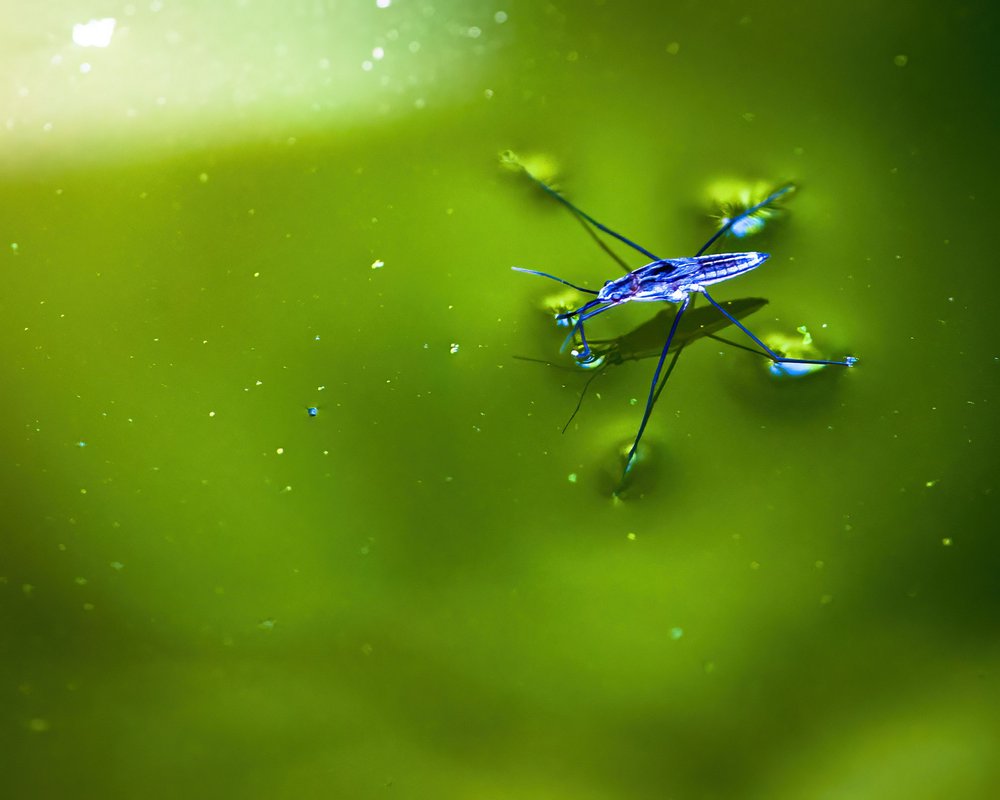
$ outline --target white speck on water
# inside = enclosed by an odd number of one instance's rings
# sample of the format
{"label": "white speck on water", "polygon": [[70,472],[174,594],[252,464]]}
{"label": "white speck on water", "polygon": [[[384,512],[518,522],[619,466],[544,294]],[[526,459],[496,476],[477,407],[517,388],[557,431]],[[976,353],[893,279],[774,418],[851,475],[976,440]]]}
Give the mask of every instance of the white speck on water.
{"label": "white speck on water", "polygon": [[279,446],[276,450],[276,454],[280,455],[284,454],[284,448]]}
{"label": "white speck on water", "polygon": [[452,343],[450,346],[450,354],[454,354],[458,353],[459,349],[459,344],[457,343]]}
{"label": "white speck on water", "polygon": [[376,0],[376,6],[381,9],[387,8],[391,5],[391,0]]}
{"label": "white speck on water", "polygon": [[384,48],[378,46],[372,49],[372,58],[377,61],[383,59],[385,54]]}
{"label": "white speck on water", "polygon": [[371,265],[371,269],[375,270],[383,268],[385,266],[385,262],[380,259],[376,259]]}
{"label": "white speck on water", "polygon": [[116,24],[116,18],[104,18],[100,19],[92,19],[85,23],[74,24],[72,32],[72,39],[75,44],[82,47],[96,47],[103,48],[108,47],[112,38]]}

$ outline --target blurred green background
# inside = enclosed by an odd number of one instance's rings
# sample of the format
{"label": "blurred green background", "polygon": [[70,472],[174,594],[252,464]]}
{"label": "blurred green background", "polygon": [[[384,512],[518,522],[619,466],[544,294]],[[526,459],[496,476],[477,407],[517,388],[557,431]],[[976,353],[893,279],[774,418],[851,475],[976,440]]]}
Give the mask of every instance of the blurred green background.
{"label": "blurred green background", "polygon": [[[65,0],[20,9],[0,36],[4,83],[0,144],[3,494],[0,546],[0,776],[3,797],[488,798],[990,798],[1000,785],[996,407],[1000,389],[991,226],[997,212],[997,14],[989,3],[591,2],[157,2],[103,8]],[[686,350],[645,435],[650,452],[623,502],[608,491],[637,426],[652,362],[609,370],[564,436],[559,433],[587,376],[514,358],[557,359],[560,334],[541,310],[555,284],[509,271],[516,264],[594,285],[620,273],[561,208],[496,161],[506,147],[552,160],[566,194],[594,216],[665,256],[690,255],[711,233],[709,187],[721,180],[799,183],[787,215],[746,247],[773,253],[765,267],[715,290],[716,298],[766,297],[770,304],[747,322],[766,336],[807,326],[826,355],[862,357],[850,373],[774,382],[760,359],[704,340]],[[649,306],[595,319],[592,330],[611,336],[653,315]],[[78,28],[96,16],[116,19],[107,47]]]}

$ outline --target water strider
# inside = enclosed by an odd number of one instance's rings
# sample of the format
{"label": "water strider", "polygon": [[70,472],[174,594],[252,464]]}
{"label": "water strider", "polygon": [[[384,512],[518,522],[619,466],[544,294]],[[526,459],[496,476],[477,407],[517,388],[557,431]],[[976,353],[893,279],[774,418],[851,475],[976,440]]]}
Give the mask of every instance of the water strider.
{"label": "water strider", "polygon": [[[719,312],[742,331],[777,365],[853,366],[857,359],[849,355],[842,360],[789,358],[774,351],[709,294],[706,287],[729,280],[756,268],[769,258],[769,254],[760,252],[705,254],[726,233],[739,237],[757,231],[763,224],[762,216],[783,196],[795,188],[789,183],[743,211],[723,219],[721,226],[692,257],[663,259],[621,234],[607,227],[574,205],[555,189],[518,164],[513,153],[502,156],[507,165],[518,167],[547,193],[569,208],[579,218],[653,260],[617,279],[608,280],[600,290],[587,289],[545,272],[512,266],[515,271],[546,277],[585,293],[595,295],[594,299],[576,309],[559,314],[556,319],[573,325],[566,342],[578,337],[580,346],[572,351],[579,364],[586,365],[597,358],[587,339],[584,326],[586,321],[603,312],[628,302],[666,302],[678,305],[654,371],[642,419],[627,457],[622,477],[623,482],[629,472],[656,400],[662,388],[660,381],[665,361],[675,339],[680,322],[692,304],[694,296],[701,295]],[[677,349],[671,369],[680,353]]]}

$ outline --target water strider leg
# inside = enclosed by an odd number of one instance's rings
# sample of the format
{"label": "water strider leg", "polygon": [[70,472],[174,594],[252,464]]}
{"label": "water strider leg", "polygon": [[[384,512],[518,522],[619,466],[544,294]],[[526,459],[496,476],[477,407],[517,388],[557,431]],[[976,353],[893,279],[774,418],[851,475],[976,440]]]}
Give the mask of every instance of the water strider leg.
{"label": "water strider leg", "polygon": [[552,197],[570,209],[574,213],[598,229],[610,235],[654,261],[662,260],[650,251],[617,232],[604,225],[576,206],[557,191],[522,167],[524,174]]}
{"label": "water strider leg", "polygon": [[[687,295],[681,304],[675,316],[661,353],[651,382],[649,394],[642,419],[636,437],[627,457],[623,475],[623,480],[631,468],[635,454],[651,414],[656,397],[661,372],[681,318],[691,303],[691,296]],[[674,359],[674,364],[679,354],[679,350]]]}
{"label": "water strider leg", "polygon": [[701,256],[721,237],[730,231],[735,225],[776,201],[782,196],[795,188],[794,184],[787,184],[774,192],[762,201],[748,209],[744,212],[731,219],[713,235],[709,239],[696,253],[695,257]]}
{"label": "water strider leg", "polygon": [[852,366],[856,363],[857,359],[851,355],[842,360],[805,359],[798,359],[782,357],[766,345],[753,333],[728,312],[725,308],[711,297],[703,287],[696,290],[701,294],[726,317],[739,328],[752,340],[774,361],[778,363],[790,363],[824,365]]}
{"label": "water strider leg", "polygon": [[574,352],[574,356],[578,362],[590,360],[591,350],[585,334],[583,323],[594,316],[614,306],[610,303],[599,307],[588,313],[580,313],[605,301],[594,300],[588,303],[576,312],[558,315],[557,319],[571,319],[574,315],[577,319],[561,347],[561,351],[565,350],[572,340],[574,336],[578,331],[584,349],[580,352]]}
{"label": "water strider leg", "polygon": [[[598,291],[578,286],[566,280],[545,272],[514,266],[510,267],[514,271],[545,277],[561,283],[581,292],[596,295],[600,293]],[[579,312],[573,312],[574,314]]]}

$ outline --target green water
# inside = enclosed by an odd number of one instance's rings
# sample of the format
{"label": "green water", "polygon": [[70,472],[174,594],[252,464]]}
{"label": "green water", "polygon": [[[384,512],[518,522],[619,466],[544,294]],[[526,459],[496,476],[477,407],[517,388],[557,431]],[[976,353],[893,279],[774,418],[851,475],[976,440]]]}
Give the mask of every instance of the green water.
{"label": "green water", "polygon": [[[3,532],[0,542],[0,779],[5,797],[490,798],[993,798],[998,790],[997,402],[1000,390],[991,223],[996,215],[996,15],[987,4],[749,3],[408,3],[283,3],[283,11],[186,3],[131,10],[106,51],[70,47],[69,30],[95,12],[68,2],[7,32],[2,170]],[[625,365],[600,378],[566,435],[559,434],[586,376],[515,359],[556,359],[560,336],[540,310],[556,285],[508,269],[519,264],[597,286],[617,270],[564,211],[496,162],[505,148],[552,159],[565,192],[599,219],[665,256],[690,255],[712,232],[707,194],[716,180],[798,182],[786,215],[747,246],[773,253],[765,266],[713,292],[718,299],[767,298],[748,324],[767,336],[806,326],[829,357],[860,356],[851,372],[776,383],[756,358],[705,340],[686,349],[647,430],[648,456],[623,502],[608,491],[637,426],[653,362]],[[650,306],[593,321],[608,336],[650,317]]]}

